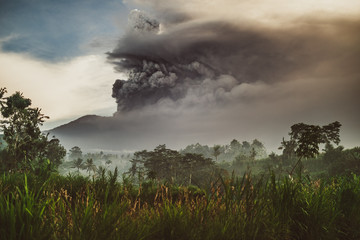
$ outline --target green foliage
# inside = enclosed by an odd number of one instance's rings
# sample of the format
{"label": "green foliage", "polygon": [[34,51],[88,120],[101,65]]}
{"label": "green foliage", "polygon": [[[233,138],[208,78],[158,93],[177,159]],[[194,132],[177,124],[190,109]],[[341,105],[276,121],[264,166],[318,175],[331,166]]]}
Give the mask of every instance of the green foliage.
{"label": "green foliage", "polygon": [[49,141],[47,141],[47,145],[44,151],[44,157],[51,160],[51,161],[55,166],[59,166],[62,162],[62,161],[66,154],[66,150],[65,149],[60,143],[59,139],[53,138]]}
{"label": "green foliage", "polygon": [[218,158],[217,160],[218,157],[221,153],[221,146],[219,145],[214,145],[213,150],[213,155],[215,158],[217,163]]}
{"label": "green foliage", "polygon": [[354,173],[356,174],[360,174],[360,147],[356,147],[352,149],[348,149],[344,150],[342,146],[335,148],[332,147],[328,148],[323,157],[323,161],[327,163],[328,165],[329,174],[332,176],[339,175],[350,175]]}
{"label": "green foliage", "polygon": [[97,169],[96,165],[94,163],[93,159],[90,158],[89,160],[88,158],[84,164],[84,167],[87,171],[88,172],[90,173],[90,171],[93,171],[94,175]]}
{"label": "green foliage", "polygon": [[360,177],[353,175],[332,178],[328,180],[304,181],[294,181],[288,178],[277,177],[271,173],[268,177],[254,176],[247,174],[242,177],[221,178],[206,191],[193,186],[159,185],[151,181],[145,181],[140,187],[127,180],[121,184],[116,181],[117,173],[113,172],[92,180],[79,176],[62,176],[54,175],[44,182],[37,176],[31,174],[26,176],[18,174],[3,175],[0,179],[0,237],[6,239],[265,239],[360,239]]}
{"label": "green foliage", "polygon": [[73,161],[73,166],[71,167],[76,168],[77,168],[79,173],[80,169],[81,168],[83,169],[84,167],[83,160],[82,158],[78,158],[74,160]]}
{"label": "green foliage", "polygon": [[249,158],[246,156],[242,154],[240,154],[237,156],[236,157],[233,163],[233,166],[241,168],[246,163],[249,161]]}
{"label": "green foliage", "polygon": [[3,97],[7,90],[4,88],[0,88],[0,100],[1,114],[3,118],[0,122],[0,126],[3,132],[3,138],[7,145],[1,154],[1,164],[2,170],[29,170],[41,167],[46,159],[50,160],[51,164],[58,166],[65,155],[65,150],[60,144],[58,139],[47,140],[47,135],[43,135],[39,127],[48,117],[41,113],[40,108],[30,108],[31,100],[24,97],[19,91],[8,97]]}
{"label": "green foliage", "polygon": [[[46,209],[51,207],[54,202],[52,199],[41,200],[41,191],[46,184],[42,185],[38,191],[32,191],[28,184],[26,174],[24,177],[24,185],[23,190],[16,186],[16,190],[8,193],[0,197],[0,236],[5,239],[50,239],[52,233],[52,229],[47,227],[52,223],[50,218],[46,216]],[[3,176],[1,184],[6,184],[7,177]]]}
{"label": "green foliage", "polygon": [[210,167],[215,163],[209,158],[204,158],[203,155],[190,153],[182,154],[175,150],[167,149],[165,145],[160,145],[152,151],[141,151],[134,153],[134,157],[131,161],[132,165],[128,172],[133,178],[137,176],[139,183],[146,179],[149,179],[181,184],[190,184],[194,183],[198,184],[202,183],[201,179],[206,179],[204,175],[212,173]]}
{"label": "green foliage", "polygon": [[291,126],[290,139],[288,142],[283,139],[280,149],[284,148],[284,154],[292,156],[293,151],[299,158],[298,160],[290,172],[291,176],[299,163],[301,168],[301,158],[313,158],[319,154],[319,144],[329,144],[333,142],[338,145],[340,141],[339,133],[341,124],[337,121],[321,127],[316,125],[309,125],[302,123],[295,124]]}
{"label": "green foliage", "polygon": [[[31,108],[31,101],[18,92],[5,98],[6,89],[0,89],[1,121],[6,147],[0,153],[2,167],[5,172],[0,179],[0,237],[6,239],[360,239],[360,147],[346,150],[342,147],[332,147],[331,142],[338,144],[340,123],[336,122],[322,127],[300,123],[292,126],[289,141],[282,140],[283,155],[270,154],[268,158],[259,160],[265,153],[264,145],[256,139],[251,144],[247,141],[239,142],[235,139],[228,145],[209,147],[198,144],[189,146],[181,152],[169,149],[164,145],[159,145],[153,151],[137,151],[131,160],[132,165],[127,175],[123,175],[123,183],[118,183],[119,173],[117,167],[113,173],[102,166],[96,167],[94,159],[109,165],[114,156],[105,153],[83,155],[81,149],[75,145],[70,151],[70,157],[74,168],[86,170],[94,174],[93,178],[76,175],[61,176],[52,173],[66,153],[58,139],[48,140],[39,128],[46,118],[37,108]],[[235,175],[245,171],[234,171],[229,178],[230,163],[223,161],[221,167],[212,160],[212,155],[217,159],[235,159],[232,165],[233,169],[247,169],[242,178]],[[319,164],[328,166],[330,178],[313,178],[323,173],[311,175]],[[299,159],[288,176],[284,177],[282,167],[293,164],[295,154]],[[256,172],[260,169],[275,169],[278,175],[271,171],[266,175],[252,175],[249,171]],[[299,163],[299,179],[293,181],[291,174]],[[319,158],[319,144],[325,144],[325,153]],[[26,170],[29,174],[22,174]]]}
{"label": "green foliage", "polygon": [[82,158],[83,157],[82,154],[81,148],[77,146],[72,147],[69,151],[69,157],[71,160],[75,160],[79,158]]}
{"label": "green foliage", "polygon": [[216,162],[220,163],[226,162],[231,163],[239,155],[243,155],[249,157],[251,156],[251,154],[255,155],[256,160],[258,160],[266,157],[266,150],[263,144],[258,140],[254,139],[252,143],[245,141],[244,140],[241,144],[238,140],[234,139],[229,144],[223,145],[214,145],[214,147],[210,147],[206,145],[202,145],[198,143],[189,145],[184,149],[179,152],[183,154],[186,153],[194,153],[203,155],[206,158],[215,158]]}
{"label": "green foliage", "polygon": [[304,158],[309,158],[314,157],[319,154],[319,144],[324,143],[322,144],[333,142],[338,145],[340,141],[339,132],[341,125],[338,121],[331,123],[322,127],[314,125],[308,125],[303,123],[299,123],[291,126],[290,138],[295,141],[297,148],[296,146],[295,152],[299,157]]}

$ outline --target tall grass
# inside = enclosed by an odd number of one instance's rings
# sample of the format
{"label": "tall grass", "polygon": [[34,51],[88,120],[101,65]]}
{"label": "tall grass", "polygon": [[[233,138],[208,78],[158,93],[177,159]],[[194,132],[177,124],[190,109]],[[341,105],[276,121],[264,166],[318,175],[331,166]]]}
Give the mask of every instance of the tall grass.
{"label": "tall grass", "polygon": [[266,177],[254,177],[249,173],[240,178],[233,176],[227,179],[221,178],[205,191],[194,186],[189,187],[169,185],[153,182],[145,182],[138,186],[126,179],[120,184],[115,173],[108,175],[104,173],[96,179],[85,178],[80,176],[64,176],[53,175],[44,182],[33,175],[3,175],[0,180],[0,239],[360,239],[360,177],[354,175],[350,177],[339,177],[326,180],[292,180],[288,178],[279,178],[272,174]]}

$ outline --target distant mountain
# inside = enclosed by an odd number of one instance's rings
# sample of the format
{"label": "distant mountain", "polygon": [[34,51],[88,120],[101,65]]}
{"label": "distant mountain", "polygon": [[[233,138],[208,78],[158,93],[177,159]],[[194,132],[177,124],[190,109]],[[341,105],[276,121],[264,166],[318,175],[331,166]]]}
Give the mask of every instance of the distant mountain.
{"label": "distant mountain", "polygon": [[51,130],[48,131],[55,134],[64,135],[75,136],[92,134],[96,132],[101,132],[101,130],[105,126],[107,126],[106,122],[107,123],[111,117],[105,117],[94,115],[86,115],[84,116],[79,118],[66,124],[57,127]]}
{"label": "distant mountain", "polygon": [[226,128],[226,124],[220,122],[215,126],[208,125],[207,119],[191,118],[180,114],[172,116],[171,113],[152,114],[136,111],[117,115],[112,117],[105,117],[94,115],[87,115],[48,131],[50,135],[59,138],[61,143],[67,150],[74,146],[78,146],[84,151],[105,150],[114,151],[125,151],[152,150],[157,146],[164,143],[168,148],[180,150],[192,143],[200,142],[210,146],[214,144],[224,144],[235,138],[242,141],[245,139],[235,133],[236,128],[229,132],[222,132]]}
{"label": "distant mountain", "polygon": [[68,149],[74,146],[78,146],[85,150],[97,149],[101,149],[120,150],[124,148],[119,146],[119,144],[121,141],[121,127],[113,117],[105,117],[94,115],[86,115],[68,123],[47,131],[51,134],[48,136],[54,136],[60,139],[62,145],[63,145]]}
{"label": "distant mountain", "polygon": [[142,121],[138,122],[116,117],[105,117],[94,115],[87,115],[68,123],[47,131],[50,137],[53,136],[60,139],[62,145],[69,149],[74,146],[78,146],[84,150],[96,150],[94,149],[110,150],[115,151],[152,149],[158,145],[161,144],[167,143],[167,138],[156,137],[160,134],[153,121]]}

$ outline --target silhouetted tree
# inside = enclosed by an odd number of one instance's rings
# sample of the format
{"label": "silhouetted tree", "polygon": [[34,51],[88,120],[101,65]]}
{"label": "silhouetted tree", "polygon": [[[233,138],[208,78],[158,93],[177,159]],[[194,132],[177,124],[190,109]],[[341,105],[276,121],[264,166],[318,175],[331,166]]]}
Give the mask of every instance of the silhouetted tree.
{"label": "silhouetted tree", "polygon": [[339,133],[341,125],[338,121],[331,123],[322,127],[315,125],[308,125],[303,123],[299,123],[291,126],[291,132],[289,133],[290,137],[290,141],[294,141],[296,145],[295,152],[299,159],[290,172],[291,176],[296,167],[301,161],[302,158],[309,158],[314,157],[319,154],[319,145],[323,143],[324,144],[332,142],[339,145],[340,140]]}
{"label": "silhouetted tree", "polygon": [[132,165],[129,171],[130,175],[134,177],[138,176],[139,182],[140,182],[146,178],[151,179],[165,180],[172,183],[185,184],[199,183],[201,178],[205,179],[205,175],[209,173],[209,169],[214,163],[212,159],[203,156],[199,154],[190,153],[180,154],[178,151],[167,149],[165,145],[160,145],[152,151],[147,151],[145,150],[134,153],[134,157],[131,161]]}
{"label": "silhouetted tree", "polygon": [[295,160],[296,155],[295,150],[297,145],[296,141],[292,139],[288,140],[288,141],[283,138],[282,143],[281,141],[281,146],[277,149],[282,150],[282,157],[284,164],[289,164],[291,163],[294,158]]}
{"label": "silhouetted tree", "polygon": [[45,150],[45,156],[49,159],[57,166],[59,166],[62,162],[62,161],[66,154],[66,151],[64,147],[60,144],[60,140],[55,138],[52,138],[48,143]]}
{"label": "silhouetted tree", "polygon": [[39,166],[43,163],[45,159],[51,164],[56,165],[60,164],[61,160],[64,156],[65,151],[56,138],[48,141],[47,136],[43,134],[39,128],[48,117],[41,113],[40,108],[31,108],[31,100],[24,97],[22,93],[17,92],[8,97],[4,97],[5,93],[7,92],[5,88],[0,88],[0,108],[3,119],[0,120],[0,126],[3,132],[4,136],[3,138],[7,145],[2,156],[3,169],[20,169],[18,168],[33,169]]}
{"label": "silhouetted tree", "polygon": [[93,173],[95,173],[97,169],[95,164],[94,163],[93,159],[91,158],[89,159],[87,159],[84,165],[85,169],[86,167],[87,172],[93,171]]}
{"label": "silhouetted tree", "polygon": [[144,162],[144,166],[147,170],[147,174],[148,173],[152,174],[153,178],[155,176],[161,179],[164,179],[171,182],[175,182],[177,175],[178,165],[180,161],[181,155],[177,151],[166,148],[166,145],[160,145],[154,149],[154,151],[146,153],[148,154]]}
{"label": "silhouetted tree", "polygon": [[241,148],[241,145],[238,140],[234,139],[233,139],[230,144],[231,148],[234,148],[232,149],[237,150]]}
{"label": "silhouetted tree", "polygon": [[264,146],[263,143],[256,139],[254,139],[251,145],[250,157],[253,154],[252,151],[255,151],[254,161],[255,159],[255,157],[260,158],[265,158],[266,156],[266,151]]}
{"label": "silhouetted tree", "polygon": [[69,151],[69,158],[73,160],[84,157],[82,155],[82,153],[81,148],[77,146],[72,147]]}
{"label": "silhouetted tree", "polygon": [[193,182],[198,183],[200,182],[200,179],[204,179],[205,175],[209,173],[209,167],[213,166],[214,165],[214,161],[210,158],[206,158],[202,155],[200,154],[186,153],[186,154],[182,156],[179,168],[178,178],[182,177],[183,181],[180,183],[187,184],[187,182],[190,186]]}
{"label": "silhouetted tree", "polygon": [[79,158],[74,160],[73,161],[73,168],[77,168],[78,169],[78,173],[81,167],[82,168],[84,167],[83,163],[83,159]]}
{"label": "silhouetted tree", "polygon": [[213,150],[213,155],[215,158],[217,162],[218,158],[218,157],[221,153],[221,148],[220,150],[221,146],[219,145],[214,145]]}
{"label": "silhouetted tree", "polygon": [[243,141],[242,144],[242,150],[244,155],[249,156],[250,154],[251,148],[251,144],[247,141]]}
{"label": "silhouetted tree", "polygon": [[129,161],[131,162],[131,166],[128,173],[129,173],[132,178],[133,176],[133,178],[137,176],[140,183],[143,179],[145,174],[145,170],[144,163],[148,155],[148,151],[144,150],[142,151],[135,152],[133,158]]}

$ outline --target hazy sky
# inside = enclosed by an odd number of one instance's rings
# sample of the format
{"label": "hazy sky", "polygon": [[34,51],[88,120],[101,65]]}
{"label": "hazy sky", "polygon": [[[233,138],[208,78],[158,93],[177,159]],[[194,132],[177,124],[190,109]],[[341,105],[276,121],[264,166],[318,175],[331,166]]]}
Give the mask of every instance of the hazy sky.
{"label": "hazy sky", "polygon": [[0,75],[1,86],[6,86],[9,92],[20,91],[33,100],[33,105],[42,108],[44,113],[51,117],[49,127],[80,116],[91,113],[110,115],[117,109],[111,96],[111,89],[113,82],[120,74],[114,72],[113,67],[106,63],[105,53],[113,48],[116,41],[121,36],[127,23],[128,8],[120,1],[111,0],[103,1],[91,0],[63,1],[35,0],[0,0],[0,64],[1,68]]}
{"label": "hazy sky", "polygon": [[[265,142],[266,148],[275,149],[279,144],[282,137],[286,137],[291,125],[300,122],[323,125],[335,121],[342,122],[341,137],[343,145],[350,147],[360,145],[360,113],[359,109],[360,75],[360,4],[359,0],[308,0],[300,1],[278,0],[192,0],[186,1],[174,0],[94,1],[0,0],[0,85],[8,88],[8,92],[20,91],[33,100],[33,105],[41,108],[51,119],[45,127],[52,127],[87,114],[112,115],[116,110],[120,123],[134,130],[128,134],[141,137],[140,132],[157,134],[159,139],[174,147],[181,147],[187,144],[199,142],[209,144],[230,142],[234,138],[241,141],[257,138]],[[112,91],[116,79],[120,79]]]}

